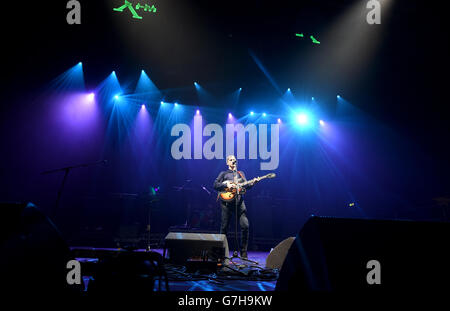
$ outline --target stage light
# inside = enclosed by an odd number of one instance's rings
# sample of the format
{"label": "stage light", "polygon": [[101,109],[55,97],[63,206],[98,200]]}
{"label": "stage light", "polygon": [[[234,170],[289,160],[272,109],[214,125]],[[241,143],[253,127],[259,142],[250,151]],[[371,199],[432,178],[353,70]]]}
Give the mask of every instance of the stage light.
{"label": "stage light", "polygon": [[287,90],[289,93],[291,91],[289,87]]}
{"label": "stage light", "polygon": [[232,118],[232,114],[230,112],[228,115],[229,120],[230,119]]}
{"label": "stage light", "polygon": [[308,116],[304,113],[300,113],[302,114],[298,114],[296,118],[297,123],[301,125],[306,125],[308,122]]}
{"label": "stage light", "polygon": [[[138,95],[137,97],[141,99],[146,98],[150,99],[151,100],[162,97],[161,93],[150,78],[149,77],[146,72],[142,69],[136,86],[134,92],[134,94]],[[148,97],[145,95],[149,95]]]}
{"label": "stage light", "polygon": [[314,100],[314,97],[310,98],[313,100]]}
{"label": "stage light", "polygon": [[281,122],[281,119],[279,118],[278,117],[277,121],[280,125]]}
{"label": "stage light", "polygon": [[164,105],[164,102],[163,101],[159,102],[162,104],[160,105]]}
{"label": "stage light", "polygon": [[200,113],[200,112],[197,108],[196,113],[198,116]]}
{"label": "stage light", "polygon": [[144,109],[142,110],[146,109],[145,104],[142,104],[141,107],[141,109]]}
{"label": "stage light", "polygon": [[337,98],[340,98],[340,95],[337,95]]}
{"label": "stage light", "polygon": [[160,189],[160,186],[156,186],[158,187],[150,187],[150,191],[152,195],[156,195],[156,191],[157,193]]}
{"label": "stage light", "polygon": [[82,64],[82,62],[80,62],[77,64],[81,66]]}
{"label": "stage light", "polygon": [[322,120],[319,120],[319,124],[322,126],[326,125],[324,124],[326,123]]}
{"label": "stage light", "polygon": [[174,106],[177,107],[178,105],[177,101],[176,103],[175,101]]}
{"label": "stage light", "polygon": [[95,97],[95,94],[93,93],[91,93],[87,95],[88,102],[89,101],[93,101]]}
{"label": "stage light", "polygon": [[262,116],[265,117],[266,115],[266,113],[263,113]]}
{"label": "stage light", "polygon": [[320,42],[311,35],[310,38],[311,39],[313,43],[318,44],[320,44]]}
{"label": "stage light", "polygon": [[114,97],[115,100],[118,100],[119,98],[118,94],[117,96],[116,94]]}
{"label": "stage light", "polygon": [[242,91],[242,88],[239,88],[239,91]]}
{"label": "stage light", "polygon": [[252,111],[251,110],[250,115],[254,115],[254,112]]}

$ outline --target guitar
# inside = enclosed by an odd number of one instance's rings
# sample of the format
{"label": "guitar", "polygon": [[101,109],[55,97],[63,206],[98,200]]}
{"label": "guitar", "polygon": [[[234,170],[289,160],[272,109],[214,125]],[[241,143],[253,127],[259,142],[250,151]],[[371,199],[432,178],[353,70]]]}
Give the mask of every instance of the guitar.
{"label": "guitar", "polygon": [[237,187],[235,188],[225,188],[224,191],[223,191],[219,193],[219,197],[222,201],[227,202],[228,202],[232,201],[235,197],[238,189],[240,194],[246,193],[245,192],[245,186],[254,182],[262,180],[268,178],[272,178],[276,177],[276,173],[269,173],[269,174],[259,177],[254,178],[250,180],[240,183],[234,184],[236,183],[232,183]]}

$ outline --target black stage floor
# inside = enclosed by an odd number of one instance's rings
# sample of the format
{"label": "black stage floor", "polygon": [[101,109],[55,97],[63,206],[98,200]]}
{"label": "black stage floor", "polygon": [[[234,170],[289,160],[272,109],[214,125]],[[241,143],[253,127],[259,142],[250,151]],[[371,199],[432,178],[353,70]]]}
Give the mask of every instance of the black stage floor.
{"label": "black stage floor", "polygon": [[[250,273],[248,278],[243,276],[216,277],[216,274],[212,273],[210,278],[206,277],[201,277],[201,280],[186,280],[186,278],[180,278],[175,280],[169,277],[169,290],[172,291],[272,291],[275,289],[276,281],[272,276],[267,279],[259,279]],[[247,263],[238,259],[234,259],[232,267],[244,271],[263,271],[265,267],[266,259],[270,252],[252,251],[248,251],[248,259],[258,263],[254,264]],[[76,247],[79,249],[100,251],[115,251],[120,249],[104,248],[97,248],[93,249],[88,247],[84,248]],[[84,280],[86,290],[88,289],[90,277],[85,275]],[[163,249],[153,249],[151,250],[163,255]],[[155,281],[155,291],[159,288],[158,280]],[[85,258],[76,258],[82,262],[91,259]],[[143,252],[146,250],[134,250]],[[164,285],[160,287],[164,289]]]}

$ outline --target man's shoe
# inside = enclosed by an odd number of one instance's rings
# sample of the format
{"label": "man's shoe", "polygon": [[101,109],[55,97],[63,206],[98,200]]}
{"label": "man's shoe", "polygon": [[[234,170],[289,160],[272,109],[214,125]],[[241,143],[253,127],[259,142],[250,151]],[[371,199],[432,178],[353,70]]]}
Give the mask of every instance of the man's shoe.
{"label": "man's shoe", "polygon": [[248,259],[248,256],[247,251],[241,251],[241,257],[244,259]]}

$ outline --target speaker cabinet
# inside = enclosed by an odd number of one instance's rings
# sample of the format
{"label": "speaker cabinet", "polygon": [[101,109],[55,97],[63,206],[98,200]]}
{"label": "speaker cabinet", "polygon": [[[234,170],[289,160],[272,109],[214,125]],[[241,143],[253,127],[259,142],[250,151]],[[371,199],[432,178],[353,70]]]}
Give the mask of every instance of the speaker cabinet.
{"label": "speaker cabinet", "polygon": [[169,232],[165,239],[165,248],[168,252],[170,261],[177,264],[184,264],[188,261],[215,261],[213,262],[223,261],[225,257],[229,257],[228,243],[225,234],[219,234],[194,233],[176,232]]}
{"label": "speaker cabinet", "polygon": [[413,289],[442,290],[448,287],[450,280],[450,252],[448,252],[448,243],[450,236],[450,223],[385,220],[349,219],[322,217],[311,217],[297,235],[289,250],[281,270],[276,286],[276,290],[302,290],[327,291],[360,289],[375,290],[385,289],[392,290]]}
{"label": "speaker cabinet", "polygon": [[266,268],[273,269],[281,269],[284,261],[291,246],[295,239],[295,237],[289,237],[278,244],[269,254],[266,260]]}

